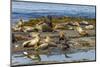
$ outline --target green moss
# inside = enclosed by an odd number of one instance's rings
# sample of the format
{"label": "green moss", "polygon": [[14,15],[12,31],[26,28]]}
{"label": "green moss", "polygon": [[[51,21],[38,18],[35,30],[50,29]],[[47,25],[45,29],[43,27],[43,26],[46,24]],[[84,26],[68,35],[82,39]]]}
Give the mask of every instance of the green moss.
{"label": "green moss", "polygon": [[[76,17],[72,17],[62,16],[64,17],[56,18],[52,18],[52,20],[49,20],[54,24],[61,23],[73,21],[74,23],[75,21],[79,22],[83,21],[83,20],[93,24],[95,25],[96,21],[96,19],[94,18],[86,18]],[[49,19],[46,17],[43,17],[39,18],[31,18],[23,25],[29,26],[33,26],[37,24],[42,21],[46,22],[47,21],[48,23]]]}

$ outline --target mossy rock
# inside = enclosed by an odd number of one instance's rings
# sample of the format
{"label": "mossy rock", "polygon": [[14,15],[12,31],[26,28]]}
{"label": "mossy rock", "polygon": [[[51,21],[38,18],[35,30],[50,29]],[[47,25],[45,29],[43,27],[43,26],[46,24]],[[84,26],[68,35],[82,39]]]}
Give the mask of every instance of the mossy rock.
{"label": "mossy rock", "polygon": [[36,28],[33,29],[34,32],[38,32],[39,30]]}
{"label": "mossy rock", "polygon": [[46,24],[41,24],[43,25],[37,25],[36,28],[41,31],[44,32],[52,32],[52,28]]}
{"label": "mossy rock", "polygon": [[41,27],[43,32],[51,32],[52,30],[52,28],[47,25],[44,25]]}

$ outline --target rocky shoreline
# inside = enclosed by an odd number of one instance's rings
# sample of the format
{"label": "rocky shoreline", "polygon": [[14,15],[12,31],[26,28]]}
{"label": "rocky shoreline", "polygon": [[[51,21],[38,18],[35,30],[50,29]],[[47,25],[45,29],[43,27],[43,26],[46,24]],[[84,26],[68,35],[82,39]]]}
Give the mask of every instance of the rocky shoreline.
{"label": "rocky shoreline", "polygon": [[[83,49],[91,47],[95,47],[95,32],[94,30],[90,30],[89,33],[92,33],[90,36],[86,37],[82,37],[76,32],[71,30],[67,30],[69,31],[66,31],[66,37],[69,37],[70,47],[74,49],[79,48],[85,48]],[[23,49],[22,44],[25,40],[20,40],[15,43],[12,43],[13,48],[12,46],[12,52],[14,53],[18,52],[25,51],[33,50],[34,53],[34,48],[30,47],[31,48],[24,48]],[[55,44],[59,46],[58,47],[59,48],[60,47],[60,43],[59,43],[58,38],[59,35],[56,31],[55,33],[51,32],[52,33],[48,32],[43,33],[45,32],[41,32],[41,37],[44,38],[45,36],[49,34],[49,37],[50,35],[52,39],[57,43],[59,44],[57,44]],[[15,33],[16,35],[27,36],[29,33],[24,34],[26,33]],[[26,41],[30,39],[32,38],[26,38]],[[18,48],[15,47],[15,45],[18,45]],[[54,47],[52,48],[58,48],[56,47]],[[35,33],[35,32],[34,31],[34,33]],[[73,36],[73,34],[74,34],[74,35]],[[91,35],[92,35],[92,36],[91,37]],[[44,49],[44,51],[45,51],[45,50]],[[93,33],[93,32],[94,32],[94,33]]]}

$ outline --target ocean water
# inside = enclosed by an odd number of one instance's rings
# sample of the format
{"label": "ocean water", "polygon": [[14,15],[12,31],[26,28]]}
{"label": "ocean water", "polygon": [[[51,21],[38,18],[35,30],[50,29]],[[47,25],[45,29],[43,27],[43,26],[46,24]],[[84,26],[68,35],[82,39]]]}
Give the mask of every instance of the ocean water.
{"label": "ocean water", "polygon": [[61,4],[54,4],[42,3],[28,2],[22,2],[18,1],[18,2],[13,1],[12,4],[12,17],[11,18],[13,19],[10,19],[14,22],[20,18],[21,16],[24,20],[28,20],[30,17],[34,18],[38,18],[38,17],[51,15],[58,16],[63,16],[78,17],[93,18],[95,18],[95,14],[96,10],[95,12],[95,6],[91,6],[77,5],[71,5],[65,4],[67,5]]}
{"label": "ocean water", "polygon": [[53,62],[57,63],[62,62],[67,62],[65,63],[69,62],[73,62],[84,61],[95,61],[96,60],[95,57],[95,50],[93,49],[94,50],[90,50],[86,52],[85,51],[72,53],[71,55],[70,53],[66,55],[69,57],[67,57],[63,54],[59,54],[55,55],[57,54],[49,55],[44,55],[46,54],[42,55],[39,55],[41,59],[40,58],[40,62],[37,58],[37,60],[33,60],[24,56],[22,57],[17,57],[15,56],[19,56],[23,54],[13,54],[12,59],[12,65],[21,65],[34,64],[32,65],[37,64],[42,62],[44,64],[47,62]]}

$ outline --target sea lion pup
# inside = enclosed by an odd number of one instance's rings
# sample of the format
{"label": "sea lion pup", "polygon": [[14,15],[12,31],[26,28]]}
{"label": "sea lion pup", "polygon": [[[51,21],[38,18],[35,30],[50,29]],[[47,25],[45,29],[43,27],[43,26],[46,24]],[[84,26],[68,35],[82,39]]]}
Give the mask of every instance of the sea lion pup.
{"label": "sea lion pup", "polygon": [[60,31],[59,34],[59,41],[65,40],[66,39],[65,35],[63,31]]}
{"label": "sea lion pup", "polygon": [[34,53],[34,55],[27,52],[23,52],[23,55],[27,57],[28,58],[32,59],[33,60],[41,60],[40,56],[37,54],[35,55]]}
{"label": "sea lion pup", "polygon": [[40,41],[40,34],[39,33],[35,36],[36,37],[32,39],[24,42],[22,45],[24,46],[22,47],[37,47],[39,45]]}
{"label": "sea lion pup", "polygon": [[70,40],[64,40],[64,43],[61,44],[61,48],[62,50],[66,50],[70,48],[69,43],[68,41]]}
{"label": "sea lion pup", "polygon": [[87,31],[82,29],[82,28],[78,22],[75,22],[76,26],[76,29],[75,30],[82,36],[88,36],[88,32]]}
{"label": "sea lion pup", "polygon": [[30,26],[23,26],[23,32],[30,32],[34,31],[34,28]]}
{"label": "sea lion pup", "polygon": [[85,26],[86,31],[87,30],[91,30],[94,29],[94,26],[92,25],[89,25]]}
{"label": "sea lion pup", "polygon": [[28,40],[32,38],[28,35],[24,36],[26,35],[19,34],[15,34],[14,36],[13,34],[13,38],[17,41],[19,41]]}
{"label": "sea lion pup", "polygon": [[16,26],[18,27],[22,27],[24,25],[24,21],[21,17]]}
{"label": "sea lion pup", "polygon": [[23,32],[23,30],[24,22],[22,18],[21,17],[17,24],[13,27],[12,26],[12,30],[16,32],[17,31]]}
{"label": "sea lion pup", "polygon": [[57,46],[50,37],[51,36],[46,36],[46,40],[45,38],[43,42],[37,49],[47,49],[49,47],[57,47]]}

